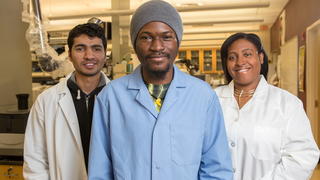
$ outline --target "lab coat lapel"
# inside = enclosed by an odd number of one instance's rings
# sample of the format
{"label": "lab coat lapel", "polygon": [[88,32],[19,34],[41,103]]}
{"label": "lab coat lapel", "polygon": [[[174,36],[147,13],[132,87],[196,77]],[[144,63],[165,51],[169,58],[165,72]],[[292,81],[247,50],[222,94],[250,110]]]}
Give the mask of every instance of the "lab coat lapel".
{"label": "lab coat lapel", "polygon": [[182,73],[175,65],[174,68],[174,77],[167,92],[163,105],[162,105],[160,113],[164,113],[168,111],[173,104],[178,100],[181,94],[186,88],[186,82],[185,77],[187,75]]}
{"label": "lab coat lapel", "polygon": [[153,102],[151,97],[144,82],[142,78],[141,71],[141,66],[138,66],[135,70],[130,76],[128,83],[128,89],[130,90],[137,91],[136,98],[135,98],[138,103],[142,105],[141,106],[151,113],[156,119],[158,115],[158,113]]}
{"label": "lab coat lapel", "polygon": [[59,105],[62,111],[71,130],[78,145],[78,147],[81,147],[81,141],[80,137],[79,126],[77,116],[74,105],[72,97],[70,92],[68,88],[67,89],[67,84],[65,83],[64,87],[60,87],[59,92],[59,94],[61,97],[59,101]]}
{"label": "lab coat lapel", "polygon": [[138,93],[136,97],[136,100],[146,109],[156,118],[157,118],[158,114],[158,113],[153,102],[151,96],[150,98],[149,91],[148,93],[146,86],[145,88],[141,88]]}
{"label": "lab coat lapel", "polygon": [[177,92],[179,92],[176,86],[172,85],[170,85],[170,86],[165,97],[165,99],[163,105],[162,105],[160,113],[164,113],[168,111],[173,104],[177,101],[179,97],[179,93]]}

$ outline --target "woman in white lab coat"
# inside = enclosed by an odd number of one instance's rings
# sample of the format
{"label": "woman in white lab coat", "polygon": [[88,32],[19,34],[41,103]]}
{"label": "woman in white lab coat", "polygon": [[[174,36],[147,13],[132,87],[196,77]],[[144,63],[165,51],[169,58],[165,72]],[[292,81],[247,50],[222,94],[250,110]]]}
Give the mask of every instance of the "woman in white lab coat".
{"label": "woman in white lab coat", "polygon": [[258,36],[254,34],[236,33],[228,38],[223,44],[221,48],[221,56],[223,68],[228,85],[222,86],[216,89],[223,110],[228,137],[229,145],[232,155],[235,180],[306,180],[310,177],[319,159],[319,151],[312,134],[309,121],[304,111],[302,102],[295,96],[286,91],[268,84],[266,80],[268,69],[268,59]]}

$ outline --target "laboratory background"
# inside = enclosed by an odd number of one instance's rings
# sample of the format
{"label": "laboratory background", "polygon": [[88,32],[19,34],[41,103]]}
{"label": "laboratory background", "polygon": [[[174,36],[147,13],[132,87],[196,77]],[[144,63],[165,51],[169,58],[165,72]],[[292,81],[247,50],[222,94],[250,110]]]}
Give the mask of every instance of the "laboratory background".
{"label": "laboratory background", "polygon": [[[131,17],[137,7],[147,0],[4,0],[0,1],[0,40],[0,57],[1,61],[0,72],[0,180],[23,180],[22,174],[24,133],[29,111],[37,96],[46,89],[56,84],[69,73],[73,71],[73,67],[68,58],[67,36],[71,28],[78,24],[89,22],[98,23],[104,28],[107,39],[107,61],[102,71],[112,80],[132,73],[139,63],[131,44],[129,35],[130,29],[129,25]],[[180,0],[166,0],[178,10],[182,18],[184,29],[183,37],[175,63],[181,70],[210,84],[213,88],[227,84],[223,74],[220,52],[220,47],[224,40],[232,34],[239,32],[254,33],[258,34],[269,57],[269,65],[268,82],[286,90],[295,95],[303,102],[305,110],[309,118],[315,140],[320,146],[320,48],[320,0]],[[318,165],[311,180],[320,180],[320,166]]]}

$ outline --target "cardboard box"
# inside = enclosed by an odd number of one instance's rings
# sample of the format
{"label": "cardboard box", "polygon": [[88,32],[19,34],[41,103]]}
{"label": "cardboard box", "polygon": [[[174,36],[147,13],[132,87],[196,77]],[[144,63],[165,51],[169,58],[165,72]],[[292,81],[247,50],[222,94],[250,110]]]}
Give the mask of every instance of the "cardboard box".
{"label": "cardboard box", "polygon": [[116,79],[117,79],[126,75],[128,74],[124,73],[114,73],[113,76],[113,80]]}
{"label": "cardboard box", "polygon": [[113,72],[116,73],[126,73],[126,65],[128,64],[116,64],[113,68]]}

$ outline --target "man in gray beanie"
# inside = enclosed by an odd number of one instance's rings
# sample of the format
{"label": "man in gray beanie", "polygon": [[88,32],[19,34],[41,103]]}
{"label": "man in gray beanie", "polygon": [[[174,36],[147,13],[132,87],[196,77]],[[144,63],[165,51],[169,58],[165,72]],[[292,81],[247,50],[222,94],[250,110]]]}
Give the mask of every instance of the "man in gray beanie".
{"label": "man in gray beanie", "polygon": [[162,22],[168,25],[176,34],[178,42],[178,46],[181,43],[183,32],[182,20],[176,9],[171,6],[171,5],[164,1],[157,0],[153,0],[144,4],[137,9],[134,15],[131,20],[130,32],[132,45],[135,49],[135,44],[138,33],[143,26],[148,23],[155,21]]}
{"label": "man in gray beanie", "polygon": [[145,3],[137,9],[131,20],[131,36],[132,44],[141,64],[133,73],[113,81],[100,93],[96,100],[92,128],[89,164],[89,180],[111,180],[115,179],[140,180],[207,180],[212,179],[227,180],[232,179],[232,168],[222,113],[217,96],[208,84],[182,72],[173,64],[182,38],[183,30],[181,19],[176,9],[166,2],[158,0],[153,0]]}

